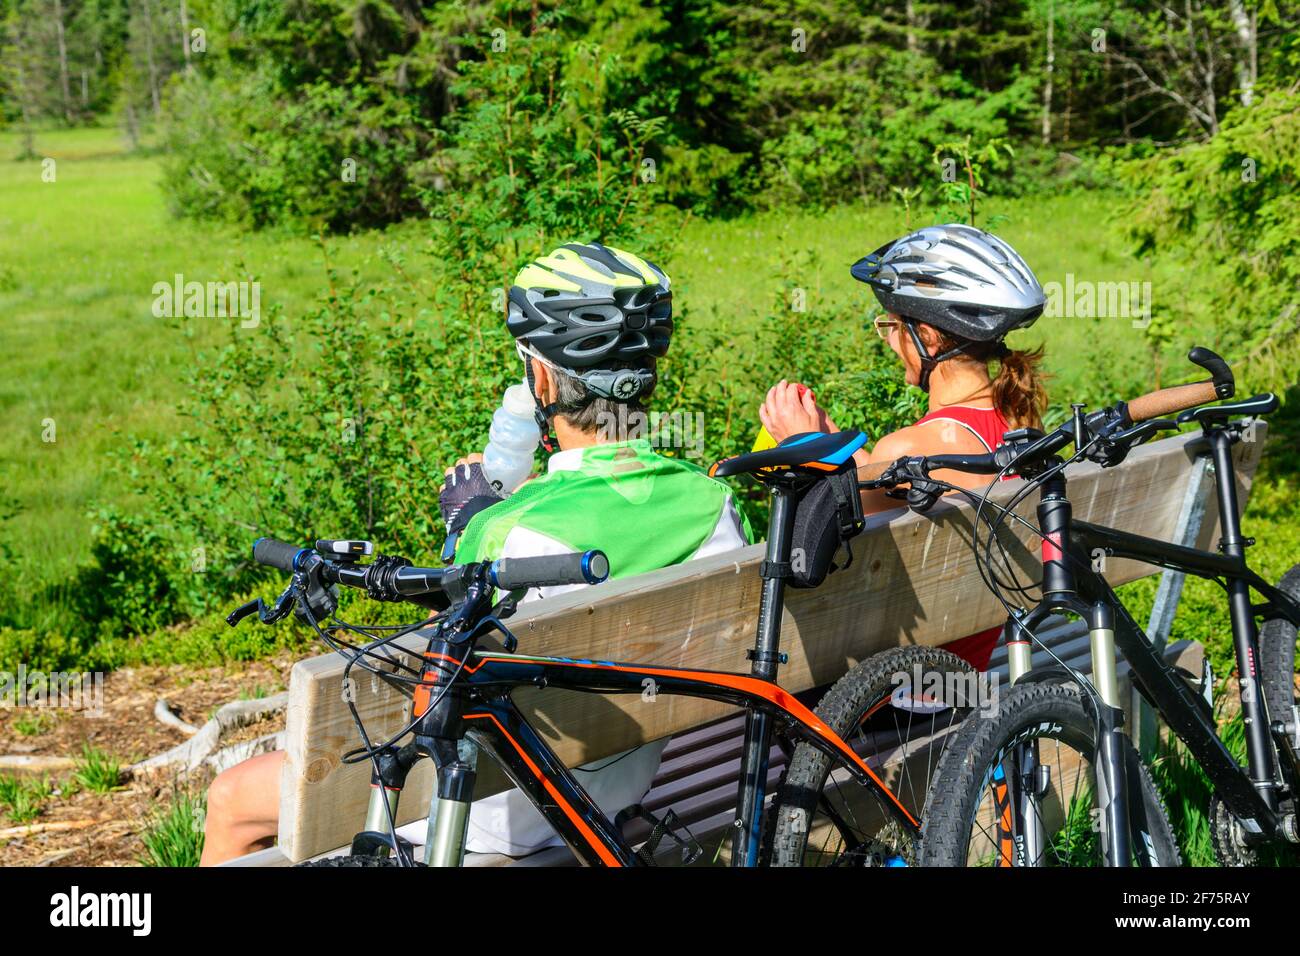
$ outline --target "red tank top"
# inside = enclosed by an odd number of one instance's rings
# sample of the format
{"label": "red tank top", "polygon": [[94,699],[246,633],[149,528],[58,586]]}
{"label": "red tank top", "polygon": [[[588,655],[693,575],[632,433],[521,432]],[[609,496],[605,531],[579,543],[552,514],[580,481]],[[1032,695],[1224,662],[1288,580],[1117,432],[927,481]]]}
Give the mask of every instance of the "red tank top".
{"label": "red tank top", "polygon": [[[938,421],[950,422],[955,427],[967,429],[991,451],[1002,443],[1002,436],[1011,429],[1003,414],[995,408],[980,408],[958,405],[944,408],[927,414],[917,421],[917,425]],[[967,661],[980,671],[986,670],[992,653],[996,647],[1003,628],[999,625],[987,630],[940,645]]]}
{"label": "red tank top", "polygon": [[978,408],[970,406],[957,405],[948,407],[926,414],[914,424],[919,425],[937,421],[950,422],[956,427],[963,428],[971,433],[983,443],[989,452],[1002,443],[1002,436],[1011,429],[1003,414],[995,408]]}

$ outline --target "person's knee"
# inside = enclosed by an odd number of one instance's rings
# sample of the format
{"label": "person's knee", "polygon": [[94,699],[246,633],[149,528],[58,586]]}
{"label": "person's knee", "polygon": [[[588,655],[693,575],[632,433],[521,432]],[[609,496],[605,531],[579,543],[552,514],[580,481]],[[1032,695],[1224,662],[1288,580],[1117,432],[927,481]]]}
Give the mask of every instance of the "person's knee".
{"label": "person's knee", "polygon": [[207,818],[209,822],[233,820],[238,816],[240,787],[239,778],[243,773],[241,764],[223,771],[210,784],[207,795]]}
{"label": "person's knee", "polygon": [[279,770],[283,759],[283,753],[274,753],[247,760],[224,771],[213,780],[208,790],[207,805],[207,817],[209,821],[220,825],[233,826],[241,823],[273,820],[278,803]]}

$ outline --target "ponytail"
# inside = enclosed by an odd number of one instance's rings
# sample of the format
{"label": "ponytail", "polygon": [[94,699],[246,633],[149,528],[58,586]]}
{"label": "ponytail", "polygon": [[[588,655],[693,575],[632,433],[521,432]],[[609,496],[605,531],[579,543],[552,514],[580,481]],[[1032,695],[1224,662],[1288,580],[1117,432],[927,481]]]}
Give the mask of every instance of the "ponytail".
{"label": "ponytail", "polygon": [[1048,401],[1044,374],[1038,369],[1044,354],[1041,346],[1032,350],[1004,350],[1004,354],[997,357],[1000,367],[992,382],[993,402],[1013,428],[1042,427],[1042,414],[1046,409]]}
{"label": "ponytail", "polygon": [[992,396],[994,405],[1013,428],[1042,428],[1042,415],[1048,404],[1045,375],[1039,368],[1045,351],[1040,347],[1030,350],[1010,350],[1002,341],[978,342],[963,340],[941,333],[938,350],[944,351],[960,347],[963,355],[983,364],[998,363],[997,374],[991,377]]}

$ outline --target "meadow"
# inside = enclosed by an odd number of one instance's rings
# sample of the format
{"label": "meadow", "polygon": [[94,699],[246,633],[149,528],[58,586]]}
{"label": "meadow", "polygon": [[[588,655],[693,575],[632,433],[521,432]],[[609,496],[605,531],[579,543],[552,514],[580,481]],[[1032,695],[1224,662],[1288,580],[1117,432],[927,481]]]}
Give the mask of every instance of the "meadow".
{"label": "meadow", "polygon": [[[97,505],[148,505],[128,496],[131,463],[117,460],[133,439],[162,440],[178,427],[176,403],[201,346],[218,341],[238,319],[155,318],[152,287],[179,274],[198,281],[254,278],[262,284],[262,311],[279,308],[288,319],[311,308],[327,287],[326,264],[377,283],[390,276],[397,261],[422,283],[437,282],[426,257],[427,229],[420,222],[325,239],[279,231],[250,232],[173,217],[159,188],[159,159],[149,152],[127,152],[118,130],[92,127],[37,135],[35,160],[17,161],[17,136],[0,135],[0,392],[0,481],[4,482],[3,545],[27,595],[39,595],[12,625],[39,629],[58,616],[59,588],[87,560]],[[1215,343],[1216,318],[1199,305],[1198,275],[1177,261],[1134,261],[1114,218],[1119,199],[1104,189],[1018,199],[987,199],[980,215],[1025,254],[1045,284],[1114,279],[1150,282],[1156,320],[1149,328],[1129,317],[1046,316],[1012,344],[1045,344],[1056,415],[1073,399],[1098,403],[1187,374],[1182,342]],[[848,273],[849,264],[907,226],[902,207],[876,205],[814,209],[791,208],[722,221],[687,220],[658,257],[673,278],[677,306],[689,316],[683,335],[732,315],[752,315],[794,278],[809,311],[866,316],[871,296]],[[1258,557],[1269,576],[1280,576],[1297,553],[1291,469],[1266,471],[1252,507],[1253,529],[1269,541]],[[1217,645],[1222,621],[1209,591],[1192,587],[1184,627]],[[55,181],[42,182],[43,158],[54,159]],[[737,425],[737,433],[757,430],[756,421]],[[415,490],[432,499],[436,488]],[[932,213],[913,209],[917,221]]]}
{"label": "meadow", "polygon": [[[262,285],[262,309],[275,302],[290,316],[309,307],[326,286],[323,248],[310,237],[272,232],[251,233],[172,218],[159,189],[156,158],[127,152],[116,129],[76,129],[37,136],[35,152],[56,162],[54,182],[41,182],[41,160],[16,161],[17,136],[0,135],[0,361],[0,408],[8,425],[0,439],[0,457],[11,510],[7,534],[26,570],[41,580],[54,580],[85,558],[88,501],[114,501],[118,489],[103,463],[127,435],[160,436],[172,427],[180,372],[198,347],[222,334],[221,319],[158,319],[151,312],[153,284],[179,274],[198,280],[256,277]],[[674,280],[678,300],[703,322],[766,295],[785,255],[794,250],[809,252],[812,269],[800,277],[811,310],[857,303],[865,317],[870,296],[846,271],[851,262],[905,226],[902,210],[878,206],[817,212],[794,209],[724,222],[689,221],[662,259]],[[1109,203],[1104,193],[1074,193],[1043,200],[991,201],[987,213],[1001,221],[1000,230],[1038,267],[1043,281],[1098,280],[1114,274],[1125,253],[1106,225]],[[1023,338],[1050,342],[1048,361],[1061,396],[1090,392],[1088,359],[1104,354],[1116,364],[1114,378],[1133,382],[1150,357],[1144,333],[1123,318],[1111,320],[1100,343],[1091,321],[1047,318]],[[419,223],[327,240],[333,264],[377,280],[391,272],[380,252],[409,257],[423,242]],[[1133,264],[1134,276],[1154,283],[1156,300],[1188,299],[1187,280],[1175,264]],[[53,419],[55,441],[42,441],[48,419]]]}

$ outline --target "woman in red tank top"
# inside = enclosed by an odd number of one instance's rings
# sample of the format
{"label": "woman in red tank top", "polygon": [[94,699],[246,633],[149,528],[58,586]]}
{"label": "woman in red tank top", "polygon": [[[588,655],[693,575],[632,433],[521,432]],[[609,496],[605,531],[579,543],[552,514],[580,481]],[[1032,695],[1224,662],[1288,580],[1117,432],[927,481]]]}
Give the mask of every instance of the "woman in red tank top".
{"label": "woman in red tank top", "polygon": [[[906,381],[929,393],[929,412],[914,424],[881,437],[871,451],[855,455],[859,465],[910,456],[956,453],[977,454],[992,450],[1010,429],[1039,425],[1048,399],[1038,369],[1042,351],[1011,350],[1002,341],[1009,331],[1028,326],[1042,313],[1043,291],[1025,261],[1004,241],[967,225],[951,224],[926,228],[887,244],[852,266],[853,277],[870,284],[886,314],[875,320],[876,329],[902,364]],[[776,441],[801,432],[839,430],[815,401],[814,393],[784,380],[771,388],[759,413],[763,424]],[[1002,629],[997,627],[942,645],[984,670]],[[936,471],[933,477],[961,487],[981,487],[987,480],[960,472]],[[898,502],[877,491],[862,494],[866,513],[896,508]]]}

